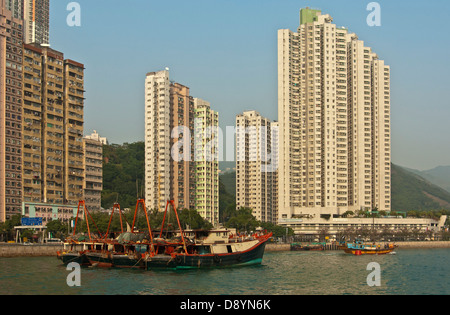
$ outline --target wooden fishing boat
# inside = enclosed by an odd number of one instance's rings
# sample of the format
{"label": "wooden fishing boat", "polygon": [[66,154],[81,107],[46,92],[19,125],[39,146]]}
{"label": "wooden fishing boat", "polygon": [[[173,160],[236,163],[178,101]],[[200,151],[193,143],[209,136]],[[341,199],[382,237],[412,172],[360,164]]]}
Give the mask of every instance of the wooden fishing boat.
{"label": "wooden fishing boat", "polygon": [[260,264],[262,261],[266,243],[273,233],[260,235],[254,236],[239,242],[215,244],[192,244],[185,246],[178,246],[172,249],[165,248],[164,253],[153,255],[150,254],[145,256],[145,265],[147,270],[151,270],[157,268],[175,268],[179,269],[196,268],[226,267],[233,266],[243,266],[247,265]]}
{"label": "wooden fishing boat", "polygon": [[144,260],[145,254],[150,253],[151,244],[141,243],[138,244],[132,243],[126,245],[115,242],[108,242],[110,243],[100,244],[100,250],[95,250],[87,251],[85,254],[91,265],[95,267],[114,268],[133,268],[140,269],[145,268]]}
{"label": "wooden fishing boat", "polygon": [[[107,239],[109,228],[104,237],[92,239],[87,250],[66,252],[60,259],[66,262],[76,258],[80,261],[82,257],[91,267],[118,268],[143,268],[149,270],[156,268],[195,268],[237,266],[260,264],[262,260],[266,243],[273,234],[260,231],[251,235],[241,235],[230,229],[196,230],[183,231],[173,200],[167,201],[166,208],[159,236],[151,228],[143,200],[141,198],[136,206],[135,216],[130,232],[122,232],[117,239]],[[140,233],[134,230],[134,226],[138,208],[141,203],[147,219],[148,232]],[[164,226],[169,205],[171,205],[175,213],[178,224],[178,230],[164,231]]]}
{"label": "wooden fishing boat", "polygon": [[290,250],[293,251],[321,251],[325,250],[325,248],[324,244],[318,243],[306,244],[296,243],[292,243],[290,246]]}
{"label": "wooden fishing boat", "polygon": [[398,246],[388,243],[384,244],[370,243],[364,243],[358,240],[353,243],[347,243],[345,248],[343,252],[355,255],[379,255],[388,254],[394,251]]}
{"label": "wooden fishing boat", "polygon": [[83,266],[89,266],[90,264],[89,260],[86,256],[86,253],[92,244],[93,243],[87,242],[66,242],[63,246],[63,251],[57,251],[57,258],[62,261],[63,265],[68,265],[69,263],[74,262],[79,264]]}
{"label": "wooden fishing boat", "polygon": [[[151,251],[152,247],[152,234],[147,213],[145,206],[145,201],[140,198],[137,202],[131,231],[124,232],[122,227],[122,232],[116,239],[112,240],[105,238],[95,243],[91,250],[87,251],[85,254],[91,265],[95,267],[113,268],[144,268],[143,256],[142,255]],[[139,208],[143,210],[147,219],[148,229],[148,233],[140,233],[135,230],[135,222]],[[106,235],[108,235],[113,213],[112,212],[111,216]],[[122,225],[122,215],[120,211],[121,223]]]}
{"label": "wooden fishing boat", "polygon": [[[73,232],[72,236],[67,238],[62,251],[57,251],[57,258],[61,260],[64,265],[66,265],[72,262],[75,262],[83,266],[87,266],[91,264],[86,254],[88,252],[92,249],[93,240],[101,237],[101,233],[97,230],[98,234],[99,235],[95,236],[91,233],[89,223],[89,217],[93,224],[97,227],[89,212],[86,206],[85,201],[81,200],[78,204],[77,213]],[[78,220],[80,213],[80,209],[84,216],[88,231],[88,237],[82,235],[82,240],[80,240],[80,234],[78,237],[76,233]]]}
{"label": "wooden fishing boat", "polygon": [[[231,234],[229,230],[223,231],[223,235],[219,232],[210,231],[205,238],[186,239],[186,235],[181,227],[175,205],[173,200],[167,201],[159,238],[154,238],[154,246],[155,250],[145,255],[145,265],[147,270],[151,270],[157,268],[175,268],[179,269],[194,268],[204,268],[260,264],[262,260],[266,243],[272,235],[272,233],[255,233],[252,235],[247,235]],[[175,213],[177,219],[179,231],[179,241],[176,243],[167,243],[161,237],[163,233],[165,220],[169,204],[171,205]],[[220,235],[218,239],[213,236]]]}

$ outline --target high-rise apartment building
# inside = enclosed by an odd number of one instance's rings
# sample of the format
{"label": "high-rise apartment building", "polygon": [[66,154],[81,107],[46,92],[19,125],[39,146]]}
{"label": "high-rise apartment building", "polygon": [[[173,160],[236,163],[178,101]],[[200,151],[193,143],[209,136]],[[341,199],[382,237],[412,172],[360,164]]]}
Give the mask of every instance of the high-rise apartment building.
{"label": "high-rise apartment building", "polygon": [[361,40],[345,28],[337,27],[330,16],[319,11],[307,8],[300,11],[300,25],[296,33],[287,29],[278,31],[278,76],[279,164],[278,188],[279,219],[288,219],[305,215],[340,215],[348,210],[373,209],[390,211],[390,68]]}
{"label": "high-rise apartment building", "polygon": [[145,184],[145,194],[146,204],[148,208],[155,208],[160,210],[164,210],[166,201],[172,199],[171,190],[171,131],[170,98],[170,91],[169,70],[165,70],[157,72],[152,72],[147,74],[145,84]]}
{"label": "high-rise apartment building", "polygon": [[[176,204],[179,209],[189,209],[195,207],[195,166],[192,159],[193,155],[193,143],[191,135],[194,125],[194,106],[193,99],[189,94],[189,88],[176,82],[172,82],[169,89],[170,97],[170,116],[171,144],[170,142],[171,158],[170,162],[171,168],[171,182],[170,193]],[[175,160],[173,154],[178,156]]]}
{"label": "high-rise apartment building", "polygon": [[35,43],[43,45],[49,45],[49,19],[50,11],[49,4],[50,0],[22,0],[23,2],[24,35],[24,40],[27,44],[31,43]]}
{"label": "high-rise apartment building", "polygon": [[22,60],[23,56],[22,51],[23,25],[21,19],[15,17],[9,2],[4,0],[0,0],[0,223],[14,215],[20,213],[22,198],[22,81]]}
{"label": "high-rise apartment building", "polygon": [[76,204],[83,198],[84,174],[83,130],[84,118],[84,66],[72,60],[65,60],[63,53],[37,44],[24,44],[23,49],[24,54],[23,71],[23,177],[24,202],[41,202],[55,204]]}
{"label": "high-rise apartment building", "polygon": [[[163,211],[167,200],[174,200],[177,208],[197,209],[203,217],[213,223],[217,222],[218,214],[218,203],[216,197],[218,190],[218,165],[213,163],[199,165],[194,158],[194,133],[195,129],[194,122],[195,118],[204,118],[205,124],[214,123],[218,120],[217,113],[209,109],[209,103],[196,99],[190,96],[188,87],[169,80],[169,70],[147,73],[145,84],[145,181],[146,191],[145,195],[146,203],[149,208],[157,208]],[[196,185],[200,185],[203,189],[201,199],[199,195],[201,189]],[[205,202],[200,203],[200,199]]]}
{"label": "high-rise apartment building", "polygon": [[89,211],[101,209],[101,197],[103,178],[102,166],[103,164],[103,144],[95,130],[92,135],[86,136],[83,138],[84,160],[85,177],[84,184],[84,199],[86,206]]}
{"label": "high-rise apartment building", "polygon": [[49,21],[50,9],[49,11],[50,0],[4,0],[6,9],[7,10],[11,11],[12,17],[23,20],[23,39],[26,44],[36,43],[43,45],[49,45]]}
{"label": "high-rise apartment building", "polygon": [[24,0],[4,0],[4,5],[6,10],[10,11],[13,18],[19,19],[23,19],[23,13]]}
{"label": "high-rise apartment building", "polygon": [[195,208],[201,216],[210,222],[214,225],[219,224],[219,154],[218,150],[219,146],[218,119],[218,113],[210,108],[210,103],[198,98],[194,98],[195,116],[194,140],[195,144],[195,151],[194,155],[195,159]]}
{"label": "high-rise apartment building", "polygon": [[276,203],[277,188],[276,184],[277,166],[277,144],[276,140],[277,130],[277,123],[271,122],[268,118],[262,117],[257,111],[246,111],[236,116],[236,206],[251,208],[256,219],[265,222],[269,222],[276,223],[277,219],[276,214],[277,207]]}

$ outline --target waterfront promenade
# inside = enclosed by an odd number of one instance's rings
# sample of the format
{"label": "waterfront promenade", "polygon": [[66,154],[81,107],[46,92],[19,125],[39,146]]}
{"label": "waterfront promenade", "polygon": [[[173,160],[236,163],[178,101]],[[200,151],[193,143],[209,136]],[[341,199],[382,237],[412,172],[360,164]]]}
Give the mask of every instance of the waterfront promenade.
{"label": "waterfront promenade", "polygon": [[[0,257],[27,257],[50,256],[56,256],[56,252],[63,249],[63,244],[34,244],[30,245],[16,244],[0,243]],[[415,242],[395,242],[395,244],[399,246],[399,249],[419,249],[442,248],[450,248],[450,241],[417,241]],[[266,252],[275,252],[290,251],[290,244],[269,244],[266,245]],[[337,250],[337,247],[333,244],[326,244],[326,250]]]}

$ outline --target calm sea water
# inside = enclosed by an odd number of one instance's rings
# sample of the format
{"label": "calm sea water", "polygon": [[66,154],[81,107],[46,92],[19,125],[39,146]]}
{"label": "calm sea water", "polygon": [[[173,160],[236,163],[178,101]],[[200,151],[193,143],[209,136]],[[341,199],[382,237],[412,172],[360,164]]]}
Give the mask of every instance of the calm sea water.
{"label": "calm sea water", "polygon": [[[81,287],[68,287],[66,279],[70,272],[55,257],[33,258],[0,258],[0,295],[62,295],[113,295],[117,294],[138,295],[293,295],[374,295],[450,295],[450,249],[398,250],[396,255],[366,256],[352,256],[339,251],[311,252],[265,252],[262,265],[245,267],[203,270],[164,270],[152,271],[117,269],[81,268]],[[367,271],[367,265],[372,262],[377,262],[381,268],[381,286],[369,287],[366,279],[372,270]]]}

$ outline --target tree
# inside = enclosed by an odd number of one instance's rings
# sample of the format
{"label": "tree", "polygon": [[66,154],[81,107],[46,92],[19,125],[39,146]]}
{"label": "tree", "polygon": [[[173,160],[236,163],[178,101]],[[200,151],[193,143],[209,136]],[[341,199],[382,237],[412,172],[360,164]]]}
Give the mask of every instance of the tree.
{"label": "tree", "polygon": [[242,207],[234,213],[233,213],[231,217],[225,224],[226,227],[232,228],[236,228],[238,231],[243,232],[255,231],[260,224],[252,214],[252,210],[253,209],[249,208]]}
{"label": "tree", "polygon": [[344,212],[342,216],[345,218],[354,216],[354,212],[349,210],[345,212],[345,214]]}
{"label": "tree", "polygon": [[144,142],[130,143],[132,144],[125,143],[122,145],[112,144],[103,146],[103,153],[104,157],[103,168],[103,181],[102,204],[103,208],[111,208],[116,201],[124,208],[132,208],[136,205],[136,200],[138,196],[142,197],[144,189],[144,175],[145,167],[144,163],[145,157],[145,146]]}
{"label": "tree", "polygon": [[[289,236],[294,236],[294,232],[292,228],[288,227],[288,228],[282,226],[276,225],[270,222],[260,222],[260,226],[264,229],[268,231],[273,233],[273,237],[279,238],[281,237]],[[287,228],[287,232],[286,230]]]}
{"label": "tree", "polygon": [[188,226],[192,229],[203,229],[208,230],[212,228],[213,227],[211,223],[200,216],[200,215],[196,210],[192,209],[183,209],[179,214],[180,223],[184,229]]}
{"label": "tree", "polygon": [[64,224],[59,220],[52,220],[46,224],[47,230],[47,232],[49,232],[57,238],[62,238],[63,240],[65,234],[66,234],[68,228],[66,224]]}

